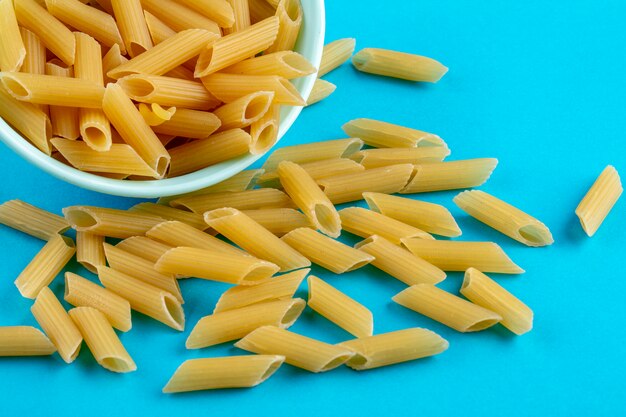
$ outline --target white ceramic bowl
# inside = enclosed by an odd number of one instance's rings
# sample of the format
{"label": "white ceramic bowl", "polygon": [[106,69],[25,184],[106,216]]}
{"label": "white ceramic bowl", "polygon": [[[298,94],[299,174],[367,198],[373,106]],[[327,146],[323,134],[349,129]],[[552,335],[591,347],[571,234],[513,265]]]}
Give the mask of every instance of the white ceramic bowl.
{"label": "white ceramic bowl", "polygon": [[[181,194],[197,190],[220,182],[242,171],[264,155],[249,155],[240,157],[188,174],[170,179],[143,181],[133,181],[110,179],[77,170],[46,155],[32,145],[0,118],[0,140],[26,160],[52,175],[75,185],[98,192],[122,196],[149,198]],[[325,24],[324,0],[302,0],[303,16],[303,24],[295,50],[308,59],[315,67],[319,66],[324,42]],[[282,110],[278,138],[282,138],[302,111],[301,107],[284,106]],[[304,99],[308,98],[316,78],[314,74],[294,80],[294,84]]]}

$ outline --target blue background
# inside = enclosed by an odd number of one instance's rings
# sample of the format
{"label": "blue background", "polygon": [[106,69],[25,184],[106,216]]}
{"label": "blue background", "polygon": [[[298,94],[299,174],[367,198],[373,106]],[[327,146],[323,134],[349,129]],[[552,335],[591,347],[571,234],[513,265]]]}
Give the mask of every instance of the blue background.
{"label": "blue background", "polygon": [[[287,365],[256,389],[207,392],[168,396],[159,391],[184,359],[243,353],[228,345],[187,352],[183,342],[197,320],[210,312],[225,286],[197,279],[182,282],[188,324],[183,335],[135,313],[132,332],[120,336],[139,367],[137,372],[118,376],[98,367],[85,346],[75,364],[67,366],[59,357],[0,359],[1,415],[12,416],[24,413],[119,415],[142,413],[154,415],[226,415],[254,413],[273,416],[343,414],[445,415],[472,414],[484,416],[558,415],[615,415],[625,410],[624,395],[626,320],[624,251],[626,202],[620,201],[593,240],[584,236],[573,210],[598,174],[609,162],[626,173],[626,130],[625,33],[626,3],[621,0],[605,1],[527,0],[522,2],[437,0],[387,2],[334,0],[327,3],[327,40],[356,36],[357,46],[390,48],[434,57],[451,68],[437,85],[421,85],[358,73],[348,64],[325,77],[339,87],[329,99],[305,110],[281,145],[343,137],[340,125],[355,117],[377,118],[437,133],[449,143],[453,158],[498,157],[500,164],[484,189],[542,219],[551,229],[557,242],[549,248],[528,249],[467,217],[450,202],[455,192],[432,193],[418,198],[445,204],[457,217],[466,240],[492,240],[500,244],[527,272],[519,276],[496,276],[497,280],[535,310],[535,330],[518,338],[498,326],[480,333],[461,334],[392,303],[390,297],[404,288],[403,284],[369,267],[339,277],[315,268],[315,272],[372,309],[377,333],[415,326],[431,328],[450,341],[450,349],[437,357],[361,373],[344,368],[316,376]],[[100,195],[65,184],[29,165],[0,145],[0,202],[17,197],[58,213],[65,206],[80,203],[125,208],[137,200]],[[36,324],[29,311],[31,301],[20,297],[12,282],[43,243],[0,226],[2,279],[0,283],[0,325]],[[308,310],[292,329],[333,343],[349,338],[348,334]],[[441,287],[457,292],[463,277],[451,273]],[[62,278],[56,279],[51,287],[61,296]],[[84,272],[78,265],[70,265],[69,270]],[[298,293],[306,298],[305,285]],[[346,235],[345,242],[358,241]]]}

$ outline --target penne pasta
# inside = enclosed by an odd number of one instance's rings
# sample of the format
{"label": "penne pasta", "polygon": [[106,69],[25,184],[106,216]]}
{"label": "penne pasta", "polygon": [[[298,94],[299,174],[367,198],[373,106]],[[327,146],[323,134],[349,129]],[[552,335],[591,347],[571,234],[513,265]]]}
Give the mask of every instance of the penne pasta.
{"label": "penne pasta", "polygon": [[165,220],[178,221],[185,223],[199,230],[205,230],[210,227],[204,222],[202,215],[162,205],[149,202],[145,202],[143,203],[139,203],[133,206],[129,210],[130,212],[143,213],[160,217]]}
{"label": "penne pasta", "polygon": [[394,219],[373,211],[358,207],[350,207],[340,210],[339,212],[344,230],[356,235],[366,238],[373,235],[378,235],[397,245],[401,244],[403,239],[407,238],[434,239],[431,235],[419,229]]}
{"label": "penne pasta", "polygon": [[137,56],[152,48],[153,45],[143,12],[141,0],[111,0],[111,7],[123,39],[123,44],[131,57]]}
{"label": "penne pasta", "polygon": [[303,19],[303,14],[300,0],[280,0],[276,8],[275,14],[279,19],[280,24],[277,36],[275,42],[264,52],[268,53],[286,50],[292,50],[294,47],[299,34]]}
{"label": "penne pasta", "polygon": [[484,272],[519,274],[526,272],[515,264],[498,245],[492,242],[466,242],[442,240],[429,240],[409,238],[402,240],[402,245],[415,255],[440,268],[445,271],[464,271],[472,267]]}
{"label": "penne pasta", "polygon": [[306,102],[306,106],[309,106],[318,102],[326,98],[332,94],[336,89],[336,85],[324,80],[317,78]]}
{"label": "penne pasta", "polygon": [[424,283],[429,284],[435,284],[443,281],[446,277],[446,273],[434,265],[419,257],[414,255],[380,236],[373,235],[355,245],[355,248],[370,255],[374,258],[370,264],[394,277],[408,285],[412,285]]}
{"label": "penne pasta", "polygon": [[464,280],[460,292],[473,303],[490,310],[498,314],[502,317],[501,324],[514,333],[518,335],[524,334],[532,329],[533,323],[533,313],[531,309],[509,292],[483,273],[474,268],[469,268],[465,273]]}
{"label": "penne pasta", "polygon": [[298,53],[290,50],[286,50],[250,58],[239,62],[225,68],[220,72],[235,74],[262,75],[275,75],[289,79],[297,78],[312,74],[316,72],[315,67],[305,58]]}
{"label": "penne pasta", "polygon": [[173,207],[179,207],[187,209],[196,213],[203,213],[210,210],[226,207],[232,207],[241,210],[248,210],[264,208],[288,208],[293,207],[292,201],[286,194],[279,190],[273,189],[255,189],[237,192],[223,192],[192,196],[179,198],[170,202]]}
{"label": "penne pasta", "polygon": [[304,106],[305,102],[296,88],[289,80],[278,76],[230,74],[224,73],[216,73],[205,76],[201,78],[202,83],[207,90],[220,101],[227,103],[234,101],[244,96],[260,91],[274,91],[274,103],[279,104],[297,106]]}
{"label": "penne pasta", "polygon": [[340,327],[358,338],[371,336],[373,332],[373,316],[370,310],[361,304],[317,277],[311,275],[308,278],[308,285],[309,293],[308,306],[315,311]]}
{"label": "penne pasta", "polygon": [[453,161],[437,163],[415,165],[413,174],[407,185],[399,192],[405,194],[447,190],[474,187],[482,185],[488,180],[499,161],[493,158],[481,158],[476,159]]}
{"label": "penne pasta", "polygon": [[105,241],[103,236],[98,235],[86,232],[76,232],[76,257],[78,262],[89,271],[93,273],[97,273],[97,267],[106,265],[106,259],[103,246]]}
{"label": "penne pasta", "polygon": [[439,335],[427,329],[419,328],[410,328],[352,340],[338,344],[353,351],[355,355],[345,364],[356,370],[366,370],[432,356],[447,350],[449,343]]}
{"label": "penne pasta", "polygon": [[342,126],[342,129],[350,136],[361,138],[365,144],[377,148],[408,148],[438,146],[447,147],[445,143],[439,136],[426,132],[385,122],[369,119],[361,118],[352,120]]}
{"label": "penne pasta", "polygon": [[[87,1],[95,7],[98,7],[110,14],[114,13],[112,5],[112,0],[89,0]],[[79,0],[84,2],[86,2],[83,0]]]}
{"label": "penne pasta", "polygon": [[265,0],[248,0],[251,23],[259,22],[260,21],[276,14],[276,6],[270,4]]}
{"label": "penne pasta", "polygon": [[259,91],[242,97],[236,100],[222,106],[214,110],[214,114],[221,120],[221,125],[220,130],[226,130],[246,127],[262,118],[268,111],[272,102],[274,95],[273,91]]}
{"label": "penne pasta", "polygon": [[544,246],[552,244],[554,240],[549,230],[542,222],[511,205],[489,194],[479,190],[465,191],[457,195],[453,200],[461,209],[480,221],[500,232],[528,246]]}
{"label": "penne pasta", "polygon": [[157,45],[167,39],[175,35],[177,32],[172,29],[155,16],[145,10],[143,13],[148,30],[151,38],[154,45]]}
{"label": "penne pasta", "polygon": [[282,236],[296,229],[300,228],[313,227],[309,219],[303,214],[296,210],[288,208],[276,208],[272,209],[242,210],[242,212],[269,231],[278,236]]}
{"label": "penne pasta", "polygon": [[579,204],[575,212],[579,219],[582,227],[588,236],[593,236],[601,225],[623,192],[623,189],[618,172],[614,167],[609,165],[603,171],[594,183],[583,199]]}
{"label": "penne pasta", "polygon": [[[72,140],[75,140],[81,136],[79,124],[79,108],[60,106],[49,106],[48,110],[52,127],[52,135]],[[55,59],[45,64],[45,74],[52,76],[74,78],[74,72],[73,67],[66,66],[62,61]]]}
{"label": "penne pasta", "polygon": [[52,135],[52,129],[50,120],[48,114],[35,105],[17,100],[0,86],[0,117],[26,138],[38,149],[47,155],[51,155],[50,139]]}
{"label": "penne pasta", "polygon": [[57,349],[48,338],[39,330],[31,326],[0,326],[0,357],[15,356],[45,356],[53,354]]}
{"label": "penne pasta", "polygon": [[234,23],[235,19],[233,9],[227,0],[178,0],[179,2],[214,21],[222,28],[230,28]]}
{"label": "penne pasta", "polygon": [[356,42],[355,38],[346,38],[342,39],[339,39],[329,43],[324,46],[320,65],[317,76],[321,77],[335,69],[350,59],[355,50]]}
{"label": "penne pasta", "polygon": [[173,247],[164,243],[154,240],[144,236],[135,236],[123,240],[115,246],[127,252],[145,259],[155,264],[162,255]]}
{"label": "penne pasta", "polygon": [[430,146],[428,147],[404,148],[392,148],[370,149],[365,150],[355,153],[352,158],[368,169],[384,166],[407,163],[416,164],[441,162],[450,154],[450,150],[445,146]]}
{"label": "penne pasta", "polygon": [[24,269],[15,281],[15,284],[22,296],[26,298],[35,299],[43,287],[47,287],[65,266],[73,256],[76,250],[75,245],[72,239],[68,237],[60,235],[56,235],[50,239]]}
{"label": "penne pasta", "polygon": [[395,295],[391,300],[403,306],[426,316],[460,332],[471,332],[484,330],[501,321],[502,317],[494,312],[480,306],[467,301],[430,284],[416,284]]}
{"label": "penne pasta", "polygon": [[254,155],[260,155],[265,153],[277,143],[278,139],[278,135],[280,124],[280,105],[274,104],[269,107],[267,112],[259,119],[250,125],[251,144],[250,145],[250,153]]}
{"label": "penne pasta", "polygon": [[21,38],[26,52],[25,58],[20,69],[21,72],[43,74],[45,74],[46,54],[46,49],[38,36],[31,31],[23,27],[20,27]]}
{"label": "penne pasta", "polygon": [[0,204],[0,223],[22,232],[46,241],[68,230],[70,226],[64,218],[20,200],[16,199]]}
{"label": "penne pasta", "polygon": [[233,10],[234,16],[234,21],[233,25],[229,28],[224,28],[224,33],[227,34],[238,32],[245,29],[250,26],[251,22],[250,15],[250,11],[249,7],[248,0],[227,0],[231,6]]}
{"label": "penne pasta", "polygon": [[428,57],[395,51],[376,48],[364,48],[352,57],[352,62],[355,68],[362,72],[414,81],[418,81],[436,83],[447,73],[448,68],[437,61]]}
{"label": "penne pasta", "polygon": [[[360,172],[364,170],[363,166],[347,158],[337,158],[304,163],[299,165],[307,172],[309,176],[315,180],[344,174]],[[277,171],[272,171],[259,176],[257,183],[259,186],[267,188],[280,188],[281,186]]]}
{"label": "penne pasta", "polygon": [[358,138],[341,139],[288,146],[282,147],[274,151],[268,158],[262,167],[268,172],[271,172],[277,169],[278,165],[281,161],[291,161],[295,163],[302,164],[318,161],[346,158],[360,150],[363,145],[363,141]]}
{"label": "penne pasta", "polygon": [[214,21],[191,9],[173,0],[140,0],[144,9],[162,21],[168,26],[177,32],[189,29],[200,28],[220,36],[221,31],[218,25]]}
{"label": "penne pasta", "polygon": [[190,138],[206,138],[215,132],[221,125],[220,119],[212,113],[208,112],[194,110],[181,108],[176,110],[169,120],[152,127],[153,131],[160,134],[172,135]]}
{"label": "penne pasta", "polygon": [[122,239],[138,235],[143,235],[154,226],[165,220],[156,216],[114,209],[89,206],[71,206],[62,209],[66,219],[75,230],[82,232],[88,232],[98,234],[104,236]]}
{"label": "penne pasta", "polygon": [[127,62],[128,62],[128,59],[122,55],[119,45],[116,44],[108,50],[102,59],[103,72],[104,84],[115,83],[116,79],[109,77],[108,74],[110,71]]}
{"label": "penne pasta", "polygon": [[176,107],[165,108],[156,103],[153,103],[149,105],[145,103],[140,103],[137,107],[142,116],[147,123],[153,128],[171,119],[176,112]]}
{"label": "penne pasta", "polygon": [[8,71],[12,72],[19,71],[23,63],[27,53],[19,28],[15,11],[12,0],[0,0],[0,26],[3,30],[2,37],[0,37],[0,71]]}

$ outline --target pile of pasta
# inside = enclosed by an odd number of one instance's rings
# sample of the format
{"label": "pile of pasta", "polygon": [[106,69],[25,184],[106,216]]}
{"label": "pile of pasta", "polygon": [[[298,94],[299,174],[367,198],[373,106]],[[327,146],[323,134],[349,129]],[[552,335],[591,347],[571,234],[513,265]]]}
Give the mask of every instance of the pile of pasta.
{"label": "pile of pasta", "polygon": [[300,0],[0,0],[0,116],[42,152],[83,171],[116,179],[158,179],[178,176],[247,154],[263,154],[277,141],[281,106],[303,106],[305,102],[290,80],[315,73],[316,69],[301,55],[292,51],[303,20]]}
{"label": "pile of pasta", "polygon": [[[183,362],[163,388],[166,393],[208,389],[256,386],[271,376],[284,362],[311,372],[327,372],[344,364],[356,370],[365,370],[439,354],[448,348],[448,341],[428,329],[414,327],[375,335],[373,314],[365,305],[333,287],[328,280],[309,274],[312,263],[336,275],[371,265],[407,285],[392,301],[463,333],[485,330],[499,323],[518,336],[532,330],[533,310],[485,273],[518,274],[525,272],[496,243],[434,238],[458,238],[462,232],[446,207],[397,195],[482,186],[496,166],[497,160],[489,158],[447,161],[448,145],[436,135],[371,119],[356,119],[343,126],[350,138],[284,147],[272,153],[261,169],[247,170],[219,184],[193,193],[138,204],[126,210],[86,206],[65,207],[61,217],[15,199],[0,205],[0,222],[47,242],[14,282],[22,296],[35,300],[31,311],[46,335],[34,327],[0,327],[0,355],[49,355],[56,351],[68,364],[78,356],[83,339],[100,365],[114,372],[132,372],[137,366],[116,333],[131,331],[131,309],[181,332],[185,329],[184,303],[178,280],[191,277],[233,284],[220,296],[213,313],[198,320],[186,340],[187,349],[199,349],[236,340],[235,346],[254,355],[194,359]],[[501,199],[480,190],[464,190],[453,201],[469,215],[518,242],[533,247],[553,244],[552,234],[542,222]],[[586,232],[593,235],[621,194],[622,188],[616,169],[609,166],[599,177],[576,210]],[[355,337],[334,345],[288,330],[307,306]],[[87,269],[97,275],[99,283],[66,271],[64,300],[75,307],[68,312],[48,287],[73,256]],[[437,287],[449,271],[465,271],[460,296]],[[364,238],[353,247],[336,239],[344,232]],[[305,277],[308,285],[308,301],[294,296]],[[76,243],[63,233],[71,227],[76,231]],[[351,205],[337,205],[365,200],[368,208]]]}

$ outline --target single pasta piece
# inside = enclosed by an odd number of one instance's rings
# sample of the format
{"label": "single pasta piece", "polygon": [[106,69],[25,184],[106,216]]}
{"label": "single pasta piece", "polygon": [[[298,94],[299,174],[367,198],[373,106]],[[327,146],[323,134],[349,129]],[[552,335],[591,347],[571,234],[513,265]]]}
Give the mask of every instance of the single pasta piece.
{"label": "single pasta piece", "polygon": [[214,21],[195,11],[180,4],[176,1],[172,0],[140,0],[144,9],[162,21],[168,26],[177,32],[182,31],[186,29],[199,28],[206,30],[220,36],[221,31],[218,25]]}
{"label": "single pasta piece", "polygon": [[129,209],[130,212],[143,213],[160,217],[163,219],[171,221],[180,221],[200,230],[205,230],[210,227],[205,223],[202,215],[159,204],[148,202],[142,202],[144,203],[139,203],[133,206]]}
{"label": "single pasta piece", "polygon": [[320,65],[317,76],[321,77],[335,69],[350,59],[355,50],[356,42],[355,38],[346,38],[342,39],[339,39],[329,43],[324,46]]}
{"label": "single pasta piece", "polygon": [[205,221],[215,230],[254,256],[276,264],[283,272],[311,266],[311,262],[273,234],[240,211],[234,208],[228,207],[209,211],[204,214]]}
{"label": "single pasta piece", "polygon": [[218,108],[213,112],[221,121],[221,125],[220,130],[225,130],[246,127],[257,121],[267,113],[274,97],[274,92],[270,91],[259,91],[242,97]]}
{"label": "single pasta piece", "polygon": [[16,130],[32,143],[35,147],[47,155],[51,155],[50,139],[52,135],[52,126],[48,114],[41,109],[36,105],[17,100],[2,88],[0,88],[0,116]]}
{"label": "single pasta piece", "polygon": [[414,255],[380,236],[373,235],[355,245],[356,249],[371,255],[374,259],[370,264],[408,285],[421,284],[419,283],[435,284],[442,281],[446,278],[446,273],[437,267],[421,258]]}
{"label": "single pasta piece", "polygon": [[[158,45],[158,44],[175,35],[177,32],[172,29],[168,26],[162,21],[152,14],[147,11],[143,11],[144,18],[151,38],[154,45]],[[192,58],[189,62],[193,61],[194,58]]]}
{"label": "single pasta piece", "polygon": [[308,60],[298,53],[290,50],[286,51],[281,51],[247,59],[225,68],[220,72],[235,74],[264,75],[277,75],[288,79],[292,79],[301,77],[315,73],[316,69]]}
{"label": "single pasta piece", "polygon": [[307,280],[309,292],[308,306],[321,315],[358,338],[371,336],[373,332],[373,316],[370,310],[361,304],[317,277],[310,275]]}
{"label": "single pasta piece", "polygon": [[314,85],[308,98],[305,106],[309,106],[318,102],[326,98],[332,94],[336,89],[336,85],[324,80],[318,78],[315,81]]}
{"label": "single pasta piece", "polygon": [[427,147],[405,148],[392,148],[370,149],[364,150],[356,153],[350,157],[368,169],[391,165],[408,163],[415,164],[441,162],[450,154],[450,150],[445,146],[431,146]]}
{"label": "single pasta piece", "polygon": [[311,162],[344,158],[348,157],[361,149],[363,145],[363,141],[358,138],[341,139],[326,141],[297,145],[281,147],[273,152],[264,163],[263,167],[268,173],[276,170],[281,161],[290,161],[300,164]]}
{"label": "single pasta piece", "polygon": [[227,34],[238,32],[250,26],[251,23],[250,18],[250,11],[249,7],[248,0],[227,0],[233,9],[234,15],[234,22],[231,28],[224,28],[224,33]]}
{"label": "single pasta piece", "polygon": [[434,59],[423,56],[376,48],[364,48],[352,57],[352,62],[355,68],[362,72],[414,81],[419,81],[435,83],[439,81],[447,72],[449,69]]}
{"label": "single pasta piece", "polygon": [[363,197],[371,210],[378,212],[386,216],[433,234],[450,237],[456,237],[461,235],[462,233],[451,213],[445,207],[440,205],[422,201],[379,193],[375,193],[365,192]]}
{"label": "single pasta piece", "polygon": [[288,208],[293,207],[293,203],[289,196],[280,190],[272,189],[256,189],[237,192],[222,192],[203,195],[197,195],[179,198],[170,202],[170,205],[190,210],[196,213],[203,213],[210,210],[225,207],[231,207],[243,210],[248,210],[264,208]]}
{"label": "single pasta piece", "polygon": [[474,303],[490,310],[500,315],[502,318],[501,324],[514,333],[518,335],[524,334],[532,329],[533,323],[533,312],[521,301],[486,275],[474,268],[469,268],[465,273],[464,280],[460,292],[464,296]]}
{"label": "single pasta piece", "polygon": [[82,334],[94,358],[102,367],[113,372],[120,373],[124,373],[131,372],[136,370],[136,365],[126,350],[104,314],[98,310],[91,307],[77,307],[69,311],[70,316]]}
{"label": "single pasta piece", "polygon": [[499,161],[493,158],[480,158],[476,159],[453,161],[415,165],[413,174],[406,187],[398,192],[405,194],[446,190],[476,187],[482,185],[488,180]]}
{"label": "single pasta piece", "polygon": [[4,30],[0,39],[0,71],[10,71],[12,72],[19,71],[22,66],[27,53],[19,28],[12,0],[0,0],[0,26]]}
{"label": "single pasta piece", "polygon": [[249,11],[251,23],[255,23],[265,19],[276,14],[276,6],[271,5],[267,0],[248,0],[249,6]]}
{"label": "single pasta piece", "polygon": [[614,167],[609,165],[605,168],[601,174],[596,180],[576,209],[575,213],[579,218],[581,225],[585,232],[590,237],[594,235],[623,192],[623,189],[618,172]]}
{"label": "single pasta piece", "polygon": [[123,332],[129,331],[132,327],[131,318],[131,311],[129,302],[125,299],[112,292],[76,274],[69,272],[65,272],[65,291],[64,298],[67,302],[76,307],[91,307],[102,312],[111,324],[114,327]]}
{"label": "single pasta piece", "polygon": [[229,28],[234,24],[235,20],[233,9],[227,0],[178,0],[179,2],[214,21],[222,28]]}
{"label": "single pasta piece", "polygon": [[528,246],[538,247],[552,244],[554,240],[549,230],[542,222],[511,205],[489,194],[479,190],[465,191],[457,195],[453,200],[460,208],[478,220],[506,235]]}
{"label": "single pasta piece", "polygon": [[283,236],[281,239],[312,262],[337,274],[340,274],[358,269],[368,264],[374,260],[374,257],[321,234],[310,228],[305,227],[294,230]]}
{"label": "single pasta piece", "polygon": [[272,104],[264,115],[259,119],[250,125],[251,144],[250,145],[250,153],[254,155],[259,155],[263,154],[276,144],[278,140],[278,136],[280,121],[280,105],[276,104]]}
{"label": "single pasta piece", "polygon": [[127,252],[143,258],[155,264],[162,255],[173,247],[164,243],[154,240],[144,236],[135,236],[123,240],[115,246]]}
{"label": "single pasta piece", "polygon": [[361,200],[364,192],[396,193],[404,189],[411,176],[413,169],[413,165],[409,164],[398,164],[384,167],[369,169],[359,172],[334,176],[321,179],[317,181],[320,186],[333,204],[337,204],[354,201]]}
{"label": "single pasta piece", "polygon": [[22,296],[32,299],[36,298],[42,288],[47,287],[65,266],[73,256],[76,250],[74,242],[71,238],[61,235],[56,235],[50,239],[38,253],[23,270],[15,281],[15,284]]}
{"label": "single pasta piece", "polygon": [[378,148],[407,148],[437,146],[447,147],[444,141],[438,136],[431,133],[372,119],[361,118],[352,120],[342,126],[342,129],[350,136],[361,138],[365,144]]}
{"label": "single pasta piece", "polygon": [[467,242],[444,240],[429,240],[409,238],[402,240],[402,245],[415,255],[440,268],[445,271],[464,271],[472,267],[484,272],[519,274],[526,272],[509,258],[500,246],[492,242]]}
{"label": "single pasta piece", "polygon": [[378,235],[397,245],[402,244],[402,239],[407,238],[434,239],[431,235],[419,229],[394,219],[373,211],[358,207],[350,207],[339,211],[344,230],[356,235],[366,238],[373,235]]}
{"label": "single pasta piece", "polygon": [[269,231],[278,236],[282,236],[296,229],[306,227],[310,228],[314,227],[306,216],[300,212],[296,210],[288,208],[277,208],[273,209],[242,210],[242,212]]}
{"label": "single pasta piece", "polygon": [[356,354],[345,364],[356,370],[366,370],[413,360],[436,355],[448,349],[449,343],[439,335],[427,329],[421,328],[410,328],[367,337],[349,340],[338,345],[351,349]]}
{"label": "single pasta piece", "polygon": [[52,343],[40,330],[30,326],[0,326],[0,357],[15,356],[45,356],[53,354],[57,349]]}
{"label": "single pasta piece", "polygon": [[98,267],[98,275],[101,282],[105,288],[128,300],[132,309],[137,311],[165,324],[175,330],[184,331],[185,319],[184,312],[180,303],[172,294],[138,279],[107,267]]}
{"label": "single pasta piece", "polygon": [[299,298],[294,299],[280,300],[266,302],[212,314],[201,318],[191,332],[186,342],[187,349],[196,349],[210,346],[242,338],[259,327],[267,325],[274,326],[285,329],[293,325],[306,306],[306,302]]}
{"label": "single pasta piece", "polygon": [[265,304],[270,301],[292,299],[297,289],[310,270],[309,268],[305,268],[282,275],[252,286],[248,285],[240,285],[230,288],[222,294],[217,303],[213,312],[213,314],[229,310],[237,309],[258,303]]}
{"label": "single pasta piece", "polygon": [[[308,174],[312,178],[316,181],[323,178],[331,177],[351,173],[362,172],[365,168],[358,163],[350,159],[344,158],[336,158],[299,164]],[[278,171],[272,171],[259,176],[257,183],[260,187],[269,188],[281,188],[281,184],[278,175]]]}
{"label": "single pasta piece", "polygon": [[[72,140],[75,140],[81,136],[79,124],[79,108],[60,106],[49,106],[49,113],[52,126],[52,135]],[[72,66],[66,66],[61,60],[55,59],[45,63],[45,74],[52,76],[74,78],[74,71]]]}
{"label": "single pasta piece", "polygon": [[273,326],[263,326],[253,331],[234,345],[238,348],[259,354],[277,354],[285,356],[285,361],[292,365],[315,373],[328,371],[342,365],[354,355],[349,349],[332,345]]}
{"label": "single pasta piece", "polygon": [[279,19],[280,23],[278,33],[275,42],[264,52],[268,53],[286,50],[292,50],[294,47],[298,37],[303,20],[303,14],[300,0],[280,0],[276,8],[275,14]]}
{"label": "single pasta piece", "polygon": [[148,29],[141,4],[141,0],[111,0],[111,6],[124,42],[128,54],[132,57],[139,55],[152,48],[153,44]]}
{"label": "single pasta piece", "polygon": [[68,230],[70,226],[64,218],[20,200],[16,199],[0,204],[0,223],[30,235],[46,241]]}
{"label": "single pasta piece", "polygon": [[78,231],[94,233],[104,236],[122,239],[138,235],[143,235],[155,225],[165,220],[157,216],[114,209],[88,206],[72,206],[62,209],[66,219],[73,228]]}
{"label": "single pasta piece", "polygon": [[105,85],[109,83],[115,83],[116,79],[109,77],[108,74],[110,71],[119,66],[128,62],[127,58],[121,54],[120,46],[116,44],[112,47],[109,50],[102,58],[103,75],[104,83]]}
{"label": "single pasta piece", "polygon": [[295,106],[304,106],[305,102],[296,87],[288,80],[282,77],[274,75],[253,75],[237,74],[215,73],[201,78],[202,83],[207,90],[220,101],[227,103],[234,101],[249,94],[260,91],[274,91],[274,103],[279,104]]}
{"label": "single pasta piece", "polygon": [[20,27],[20,34],[26,51],[26,55],[20,70],[21,72],[32,73],[45,74],[46,52],[46,48],[37,35],[31,31],[23,27]]}
{"label": "single pasta piece", "polygon": [[97,266],[102,266],[106,265],[106,260],[103,245],[105,241],[103,236],[98,235],[87,232],[76,232],[76,247],[77,249],[76,254],[77,260],[81,265],[94,274],[97,273]]}
{"label": "single pasta piece", "polygon": [[137,107],[142,116],[146,122],[153,128],[158,126],[169,120],[173,117],[176,112],[176,107],[165,108],[160,105],[156,103],[152,103],[149,105],[145,103],[140,103]]}
{"label": "single pasta piece", "polygon": [[48,287],[44,287],[39,293],[34,303],[31,308],[31,312],[39,324],[56,347],[62,359],[67,363],[71,363],[75,360],[79,353],[83,338],[80,332],[64,308],[54,294]]}
{"label": "single pasta piece", "polygon": [[[89,0],[88,2],[97,7],[99,6],[101,9],[112,15],[114,12],[112,5],[112,0]],[[86,1],[82,0],[80,0],[84,2]]]}
{"label": "single pasta piece", "polygon": [[221,125],[220,119],[213,113],[182,108],[177,109],[170,119],[156,126],[151,126],[155,133],[179,136],[196,139],[208,137],[216,131]]}
{"label": "single pasta piece", "polygon": [[285,358],[278,355],[248,355],[241,356],[206,358],[187,360],[179,367],[163,389],[163,393],[173,393],[214,389],[255,387],[270,377],[282,364]]}

